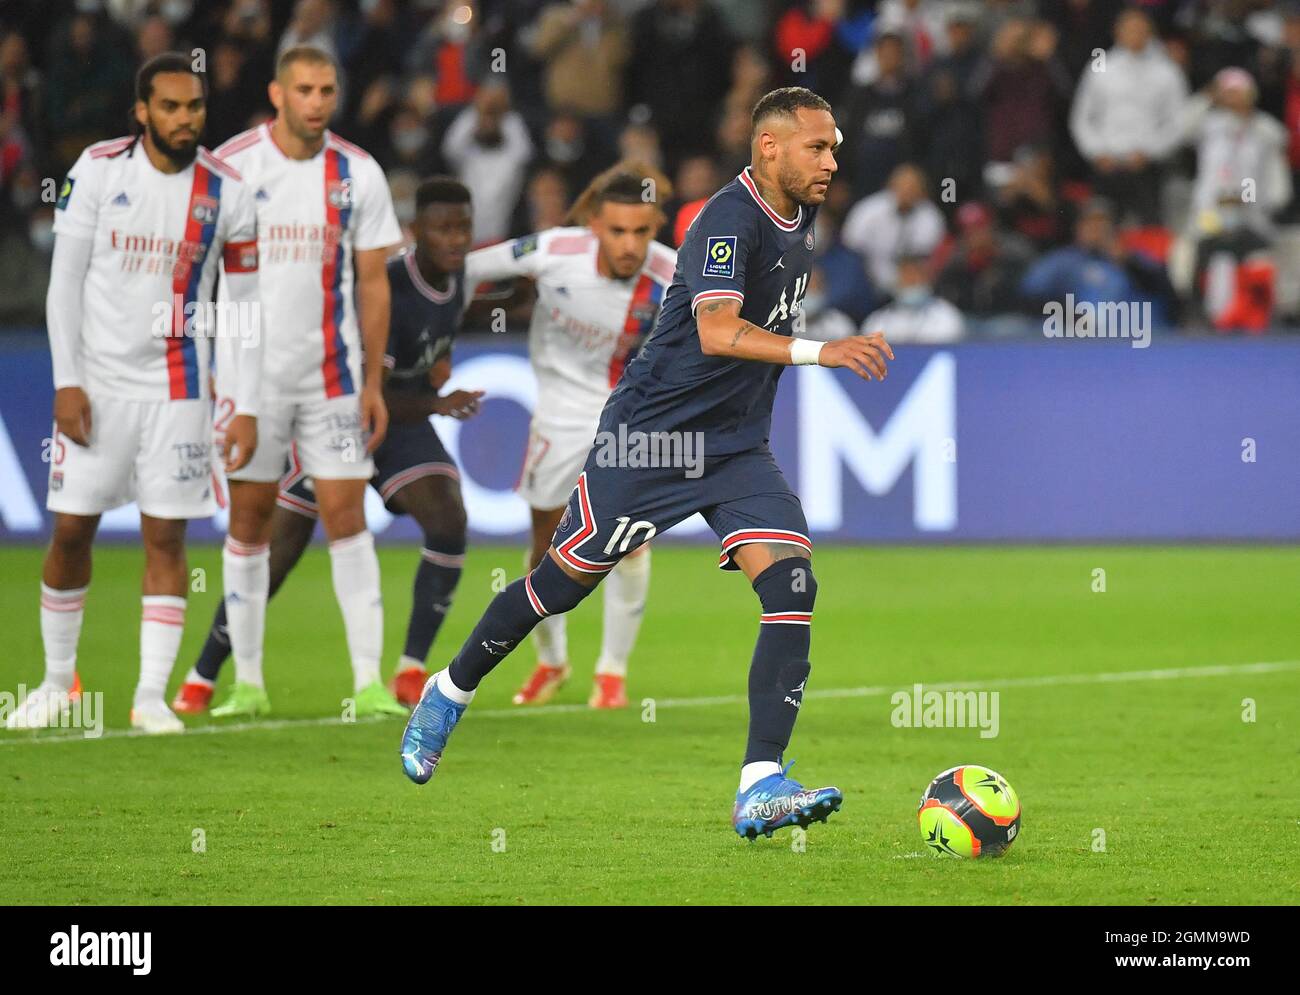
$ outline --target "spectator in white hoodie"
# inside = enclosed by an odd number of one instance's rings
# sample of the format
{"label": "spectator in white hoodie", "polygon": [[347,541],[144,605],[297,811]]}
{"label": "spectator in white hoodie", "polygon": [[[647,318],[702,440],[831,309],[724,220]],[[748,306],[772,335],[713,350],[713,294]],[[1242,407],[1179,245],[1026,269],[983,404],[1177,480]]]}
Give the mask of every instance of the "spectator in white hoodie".
{"label": "spectator in white hoodie", "polygon": [[1160,222],[1160,193],[1163,165],[1182,143],[1182,124],[1188,89],[1184,74],[1153,36],[1152,24],[1146,12],[1128,8],[1115,22],[1116,45],[1104,53],[1104,58],[1091,62],[1082,74],[1070,114],[1070,128],[1077,148],[1093,166],[1097,192],[1115,203],[1120,220],[1129,213],[1145,224]]}
{"label": "spectator in white hoodie", "polygon": [[1188,105],[1186,140],[1197,145],[1197,166],[1192,205],[1192,229],[1201,237],[1212,237],[1235,231],[1250,231],[1265,243],[1272,240],[1274,215],[1288,205],[1293,192],[1287,157],[1288,137],[1285,127],[1274,117],[1256,108],[1258,89],[1252,76],[1242,68],[1228,67],[1216,74],[1208,93],[1198,94]]}

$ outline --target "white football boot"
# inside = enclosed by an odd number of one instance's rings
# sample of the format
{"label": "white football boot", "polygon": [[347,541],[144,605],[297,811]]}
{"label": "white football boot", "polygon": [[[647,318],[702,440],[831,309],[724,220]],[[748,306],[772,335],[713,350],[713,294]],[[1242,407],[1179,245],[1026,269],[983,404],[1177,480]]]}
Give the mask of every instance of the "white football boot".
{"label": "white football boot", "polygon": [[28,693],[24,700],[6,718],[6,728],[11,730],[57,728],[66,723],[64,720],[70,709],[71,694],[67,690],[56,685],[43,683]]}
{"label": "white football boot", "polygon": [[162,699],[141,703],[132,708],[130,717],[132,728],[151,734],[176,734],[184,732],[185,727],[182,721],[166,704]]}

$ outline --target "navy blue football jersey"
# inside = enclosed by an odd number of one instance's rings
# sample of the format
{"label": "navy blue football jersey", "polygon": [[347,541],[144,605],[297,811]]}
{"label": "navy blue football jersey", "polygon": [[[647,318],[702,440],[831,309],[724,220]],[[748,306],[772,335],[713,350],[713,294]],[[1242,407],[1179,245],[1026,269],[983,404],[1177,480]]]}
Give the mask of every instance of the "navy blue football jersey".
{"label": "navy blue football jersey", "polygon": [[429,371],[438,360],[450,354],[454,337],[459,329],[465,307],[464,271],[451,274],[445,290],[438,291],[424,279],[416,265],[414,250],[409,250],[390,260],[387,265],[391,291],[390,329],[384,363],[389,372],[389,384],[398,388],[437,393],[429,380]]}
{"label": "navy blue football jersey", "polygon": [[790,335],[804,298],[812,265],[816,208],[800,206],[792,219],[783,218],[762,199],[747,168],[713,196],[692,223],[678,252],[674,277],[651,335],[626,370],[603,411],[600,429],[613,432],[623,423],[632,431],[702,431],[706,456],[725,455],[764,445],[768,439],[773,401],[783,366],[702,354],[694,312],[704,302],[728,298],[741,301],[740,317],[775,334]]}

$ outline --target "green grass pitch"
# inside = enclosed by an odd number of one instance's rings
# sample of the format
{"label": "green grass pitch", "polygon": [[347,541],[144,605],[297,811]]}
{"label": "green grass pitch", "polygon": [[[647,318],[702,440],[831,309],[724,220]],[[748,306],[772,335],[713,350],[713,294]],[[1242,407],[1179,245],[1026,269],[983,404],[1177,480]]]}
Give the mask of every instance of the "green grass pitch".
{"label": "green grass pitch", "polygon": [[[1208,904],[1295,903],[1300,872],[1300,611],[1300,550],[1264,548],[908,549],[818,548],[819,589],[808,696],[789,754],[805,784],[837,783],[846,793],[843,812],[809,829],[802,849],[787,829],[749,845],[728,824],[747,718],[743,697],[758,608],[742,576],[718,571],[709,547],[656,548],[650,600],[628,687],[635,706],[620,714],[594,714],[584,707],[599,638],[600,596],[589,599],[570,620],[574,677],[552,709],[518,713],[508,699],[534,662],[524,646],[485,683],[431,784],[417,789],[400,773],[400,722],[338,723],[351,682],[325,551],[314,547],[269,610],[266,668],[274,726],[155,739],[124,736],[137,667],[140,550],[108,546],[98,549],[78,667],[88,690],[103,692],[108,736],[0,732],[0,893],[8,903],[1043,903]],[[938,771],[964,761],[989,765],[1006,775],[1024,800],[1022,834],[1005,859],[962,862],[924,854],[914,813],[921,790]],[[0,690],[40,681],[37,602],[38,548],[0,551],[0,604],[5,622]],[[891,725],[891,689],[947,681],[1000,692],[999,736],[984,739],[976,728],[918,729]],[[494,570],[517,576],[519,548],[474,547],[434,662],[454,652],[492,593]],[[383,548],[388,672],[402,644],[415,551]],[[190,567],[206,570],[207,592],[193,594],[175,688],[197,651],[220,590],[220,550],[193,548]],[[1093,591],[1095,569],[1105,570],[1105,592]]]}

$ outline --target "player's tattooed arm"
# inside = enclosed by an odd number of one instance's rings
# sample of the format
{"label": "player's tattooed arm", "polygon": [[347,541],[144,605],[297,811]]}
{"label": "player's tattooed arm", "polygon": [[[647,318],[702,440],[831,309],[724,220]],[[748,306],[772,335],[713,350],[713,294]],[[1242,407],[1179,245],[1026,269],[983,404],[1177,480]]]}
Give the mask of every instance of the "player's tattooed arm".
{"label": "player's tattooed arm", "polygon": [[706,354],[738,359],[745,359],[784,365],[790,364],[790,338],[775,334],[740,318],[741,302],[732,298],[703,302],[696,310],[697,327],[702,351]]}

